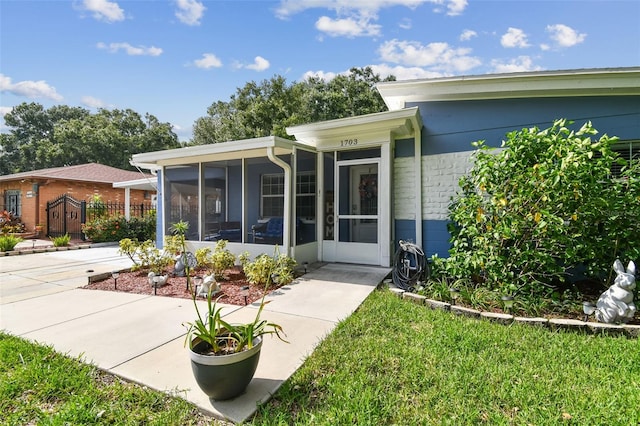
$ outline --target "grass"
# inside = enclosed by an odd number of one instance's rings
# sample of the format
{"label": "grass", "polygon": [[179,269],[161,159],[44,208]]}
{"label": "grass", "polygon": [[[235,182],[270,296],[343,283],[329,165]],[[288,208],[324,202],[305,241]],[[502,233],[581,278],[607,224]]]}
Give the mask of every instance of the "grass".
{"label": "grass", "polygon": [[352,317],[341,323],[269,403],[262,407],[252,423],[257,425],[304,424],[453,424],[524,425],[577,424],[637,425],[640,421],[640,346],[638,341],[621,337],[600,337],[572,332],[556,332],[524,325],[503,326],[432,310],[403,301],[387,292],[374,292]]}
{"label": "grass", "polygon": [[[328,425],[347,424],[376,425],[398,424],[451,425],[483,424],[492,425],[581,425],[585,424],[636,425],[640,422],[640,342],[622,337],[602,337],[574,332],[559,332],[523,325],[504,326],[429,309],[401,300],[387,291],[376,291],[368,298],[356,313],[338,325],[294,375],[267,404],[260,407],[257,415],[250,423],[256,425]],[[206,424],[212,422],[183,400],[121,381],[75,359],[56,354],[52,349],[0,333],[0,424]]]}
{"label": "grass", "polygon": [[0,332],[0,425],[32,425],[36,424],[67,425],[109,424],[126,425],[195,425],[210,424],[211,420],[186,401],[127,382],[105,373],[93,366],[55,352],[51,347],[36,344]]}

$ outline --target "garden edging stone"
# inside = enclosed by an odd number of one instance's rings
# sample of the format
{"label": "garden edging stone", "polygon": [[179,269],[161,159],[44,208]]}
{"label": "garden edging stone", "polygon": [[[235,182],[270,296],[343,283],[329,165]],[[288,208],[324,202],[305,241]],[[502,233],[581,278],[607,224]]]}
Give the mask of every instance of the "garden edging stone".
{"label": "garden edging stone", "polygon": [[449,311],[458,315],[463,315],[472,318],[479,318],[505,325],[509,325],[515,322],[528,325],[545,327],[555,330],[585,331],[591,334],[604,336],[623,335],[629,338],[640,338],[640,325],[630,324],[609,324],[593,322],[587,322],[573,319],[553,318],[550,319],[538,317],[515,317],[509,314],[490,312],[484,312],[462,306],[449,304],[449,303],[426,298],[426,297],[394,287],[388,286],[388,290],[402,299],[434,309]]}

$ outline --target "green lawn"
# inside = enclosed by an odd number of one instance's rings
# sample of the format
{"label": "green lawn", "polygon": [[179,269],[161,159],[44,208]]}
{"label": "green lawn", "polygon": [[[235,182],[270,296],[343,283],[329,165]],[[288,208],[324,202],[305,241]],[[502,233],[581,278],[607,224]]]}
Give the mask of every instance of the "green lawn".
{"label": "green lawn", "polygon": [[339,325],[255,419],[253,424],[364,424],[368,425],[403,424],[499,424],[545,425],[554,424],[601,425],[640,425],[640,341],[621,337],[601,337],[573,332],[553,332],[545,329],[522,325],[503,326],[433,310],[404,301],[386,291],[378,291],[371,295],[357,313]]}
{"label": "green lawn", "polygon": [[[621,337],[601,337],[573,332],[557,332],[521,325],[504,326],[433,310],[404,301],[386,291],[375,291],[356,313],[339,325],[269,403],[260,408],[252,424],[366,425],[413,424],[632,425],[640,424],[640,341]],[[0,424],[16,425],[29,424],[208,424],[209,420],[184,401],[120,381],[76,360],[57,354],[51,349],[0,333]]]}

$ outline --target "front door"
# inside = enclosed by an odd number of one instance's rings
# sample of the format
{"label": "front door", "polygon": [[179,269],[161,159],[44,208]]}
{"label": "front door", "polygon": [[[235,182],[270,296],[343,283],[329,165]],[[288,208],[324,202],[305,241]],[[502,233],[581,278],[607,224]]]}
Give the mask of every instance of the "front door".
{"label": "front door", "polygon": [[378,216],[379,208],[378,185],[378,162],[368,160],[338,162],[338,183],[337,248],[338,260],[350,263],[379,264],[379,220]]}

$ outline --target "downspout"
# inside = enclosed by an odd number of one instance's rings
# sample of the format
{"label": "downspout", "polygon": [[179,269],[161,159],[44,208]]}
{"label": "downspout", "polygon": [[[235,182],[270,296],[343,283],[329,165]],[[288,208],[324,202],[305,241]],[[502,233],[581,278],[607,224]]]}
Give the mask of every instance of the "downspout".
{"label": "downspout", "polygon": [[280,159],[275,155],[273,147],[267,147],[267,155],[270,161],[282,168],[284,171],[284,185],[285,189],[284,196],[284,207],[285,217],[283,217],[283,247],[286,255],[291,256],[291,237],[290,239],[291,231],[291,169],[290,165]]}
{"label": "downspout", "polygon": [[422,210],[422,173],[421,136],[421,129],[414,117],[412,121],[415,129],[414,136],[414,157],[415,179],[415,219],[416,239],[416,243],[419,247],[423,247],[423,233]]}

